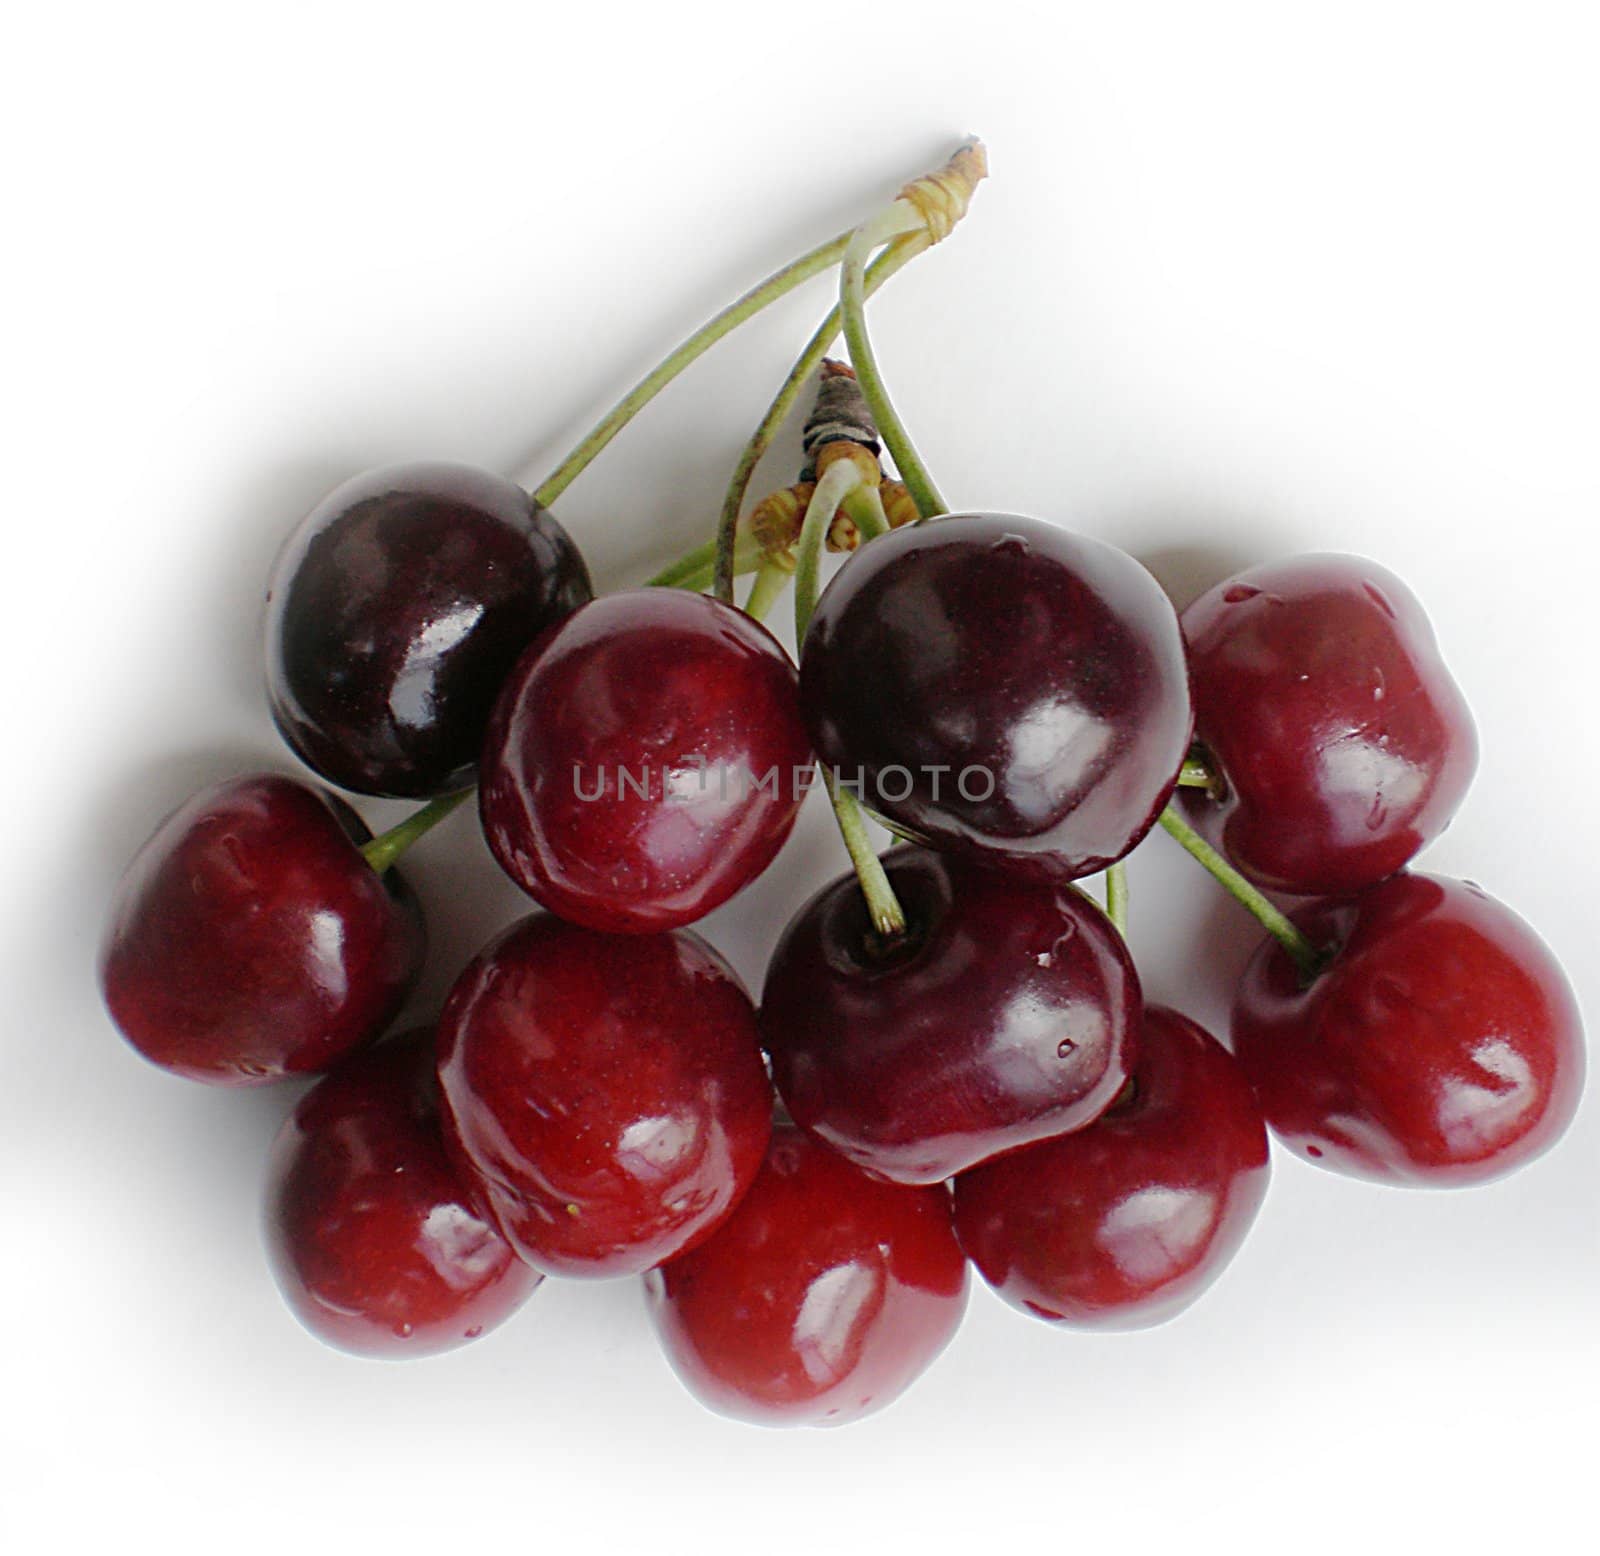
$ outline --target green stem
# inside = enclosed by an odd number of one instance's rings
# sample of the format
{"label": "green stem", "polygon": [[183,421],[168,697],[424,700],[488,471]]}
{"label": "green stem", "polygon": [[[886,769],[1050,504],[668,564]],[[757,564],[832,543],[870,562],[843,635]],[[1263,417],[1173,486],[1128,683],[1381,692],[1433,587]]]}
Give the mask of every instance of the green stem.
{"label": "green stem", "polygon": [[591,430],[534,492],[535,502],[550,506],[617,434],[661,390],[708,349],[740,325],[806,281],[837,264],[850,240],[850,234],[842,234],[815,248],[767,277],[697,330],[630,390]]}
{"label": "green stem", "polygon": [[1125,863],[1121,860],[1110,866],[1105,873],[1105,908],[1107,916],[1120,935],[1126,938],[1128,923],[1128,893]]}
{"label": "green stem", "polygon": [[[715,559],[715,541],[691,549],[648,580],[645,587],[675,587],[701,590],[709,586]],[[740,545],[736,552],[734,572],[739,575],[754,571],[762,564],[761,550],[752,537],[740,537]]]}
{"label": "green stem", "polygon": [[361,848],[361,853],[370,867],[378,874],[384,873],[419,839],[454,811],[474,793],[471,788],[435,799],[423,806],[396,826],[372,839]]}
{"label": "green stem", "polygon": [[795,575],[795,630],[797,651],[802,647],[819,592],[821,555],[825,538],[844,497],[862,482],[861,473],[850,459],[836,459],[821,476],[809,501],[796,546],[797,564]]}
{"label": "green stem", "polygon": [[[841,315],[837,304],[827,315],[801,353],[740,456],[725,497],[718,528],[717,550],[718,564],[713,586],[719,598],[732,603],[734,569],[729,563],[737,534],[738,521],[753,473],[796,404],[802,390],[829,351],[840,330]],[[869,296],[911,260],[932,245],[932,240],[925,231],[899,239],[874,261],[865,277],[865,293]]]}
{"label": "green stem", "polygon": [[877,363],[866,326],[864,277],[867,258],[876,246],[922,225],[923,217],[916,211],[898,201],[857,230],[845,252],[840,269],[840,314],[853,368],[882,437],[923,519],[946,513],[949,509],[895,410]]}
{"label": "green stem", "polygon": [[860,537],[861,545],[886,533],[890,527],[884,508],[880,489],[864,482],[845,496],[840,506],[855,525]]}
{"label": "green stem", "polygon": [[1243,906],[1252,913],[1295,963],[1306,983],[1311,982],[1325,966],[1326,956],[1283,912],[1237,871],[1169,806],[1160,817],[1162,827]]}
{"label": "green stem", "polygon": [[853,795],[839,788],[832,773],[825,772],[825,781],[841,834],[857,875],[875,931],[883,941],[892,942],[905,934],[907,924],[904,912],[896,897],[881,860],[873,848],[862,809]]}
{"label": "green stem", "polygon": [[758,570],[749,595],[743,608],[746,614],[759,621],[763,619],[777,601],[788,584],[791,575],[790,570],[779,562],[766,561]]}
{"label": "green stem", "polygon": [[[893,941],[905,933],[906,918],[868,835],[864,813],[855,797],[838,786],[836,774],[824,767],[825,782],[840,831],[860,884],[876,934],[885,941]],[[802,644],[816,603],[820,560],[825,536],[844,496],[861,484],[862,476],[851,460],[839,458],[824,471],[809,502],[798,541],[795,580],[795,629],[797,646]]]}

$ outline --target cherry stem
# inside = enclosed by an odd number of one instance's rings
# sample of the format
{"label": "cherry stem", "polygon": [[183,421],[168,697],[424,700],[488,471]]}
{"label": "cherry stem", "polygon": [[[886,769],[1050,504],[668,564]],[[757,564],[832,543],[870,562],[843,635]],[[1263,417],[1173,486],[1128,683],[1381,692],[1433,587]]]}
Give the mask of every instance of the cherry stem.
{"label": "cherry stem", "polygon": [[808,504],[796,546],[797,562],[795,574],[795,630],[797,651],[803,651],[804,638],[819,595],[820,562],[825,538],[845,497],[862,483],[862,474],[850,459],[837,459],[827,467],[817,482]]}
{"label": "cherry stem", "polygon": [[1295,963],[1305,983],[1311,983],[1326,964],[1327,957],[1279,908],[1229,864],[1224,857],[1182,819],[1173,807],[1168,806],[1160,817],[1161,826],[1243,906],[1254,915],[1263,928],[1274,938]]}
{"label": "cherry stem", "polygon": [[1106,916],[1120,935],[1126,938],[1128,923],[1128,891],[1125,864],[1120,860],[1108,867],[1105,873],[1105,908]]}
{"label": "cherry stem", "polygon": [[370,840],[360,850],[368,865],[380,875],[394,865],[413,844],[453,812],[476,791],[469,788],[433,800],[392,828]]}
{"label": "cherry stem", "polygon": [[834,774],[825,770],[824,778],[840,832],[855,869],[874,929],[882,942],[893,943],[906,933],[907,920],[868,833],[864,813],[855,797],[838,786]]}
{"label": "cherry stem", "polygon": [[768,560],[762,564],[757,573],[749,595],[743,608],[746,614],[759,621],[763,619],[780,597],[791,576],[790,569],[780,561]]}
{"label": "cherry stem", "polygon": [[1194,747],[1180,769],[1176,786],[1184,788],[1202,788],[1208,790],[1214,798],[1220,799],[1225,796],[1225,787],[1219,774],[1210,767],[1199,747]]}
{"label": "cherry stem", "polygon": [[[647,580],[646,587],[678,587],[700,591],[710,586],[715,560],[716,543],[712,541],[692,549]],[[734,573],[740,575],[755,571],[763,560],[760,545],[751,537],[741,536],[734,560]]]}
{"label": "cherry stem", "polygon": [[[797,544],[797,564],[795,574],[795,627],[797,647],[802,645],[816,603],[822,544],[844,497],[862,486],[863,476],[853,460],[837,459],[823,471],[810,498]],[[824,779],[840,832],[855,869],[876,934],[884,941],[893,941],[905,933],[907,921],[867,831],[865,816],[857,799],[839,786],[836,774],[824,768]]]}
{"label": "cherry stem", "polygon": [[856,231],[846,249],[840,269],[840,314],[852,364],[864,396],[905,486],[911,493],[921,517],[925,519],[947,512],[948,507],[915,447],[889,396],[868,333],[865,314],[865,271],[868,258],[875,247],[907,234],[926,232],[926,217],[918,208],[899,200]]}
{"label": "cherry stem", "polygon": [[544,506],[552,505],[627,423],[667,385],[719,340],[809,279],[837,264],[852,238],[848,232],[819,245],[761,281],[687,338],[618,401],[533,493],[534,500]]}
{"label": "cherry stem", "polygon": [[886,533],[890,527],[879,488],[865,482],[845,495],[840,506],[855,525],[859,535],[861,545]]}
{"label": "cherry stem", "polygon": [[[793,410],[805,386],[832,347],[841,327],[840,308],[835,305],[809,340],[741,454],[724,499],[714,550],[717,562],[713,580],[714,593],[728,604],[733,601],[734,549],[738,535],[738,521],[754,472]],[[869,296],[915,257],[933,244],[930,236],[925,231],[899,239],[875,260],[865,276],[864,291]]]}

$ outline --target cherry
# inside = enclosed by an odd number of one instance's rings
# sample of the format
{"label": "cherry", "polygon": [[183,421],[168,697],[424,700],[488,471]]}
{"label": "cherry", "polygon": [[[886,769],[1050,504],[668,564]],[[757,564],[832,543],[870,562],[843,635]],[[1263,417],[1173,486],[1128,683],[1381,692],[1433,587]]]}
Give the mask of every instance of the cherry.
{"label": "cherry", "polygon": [[611,937],[537,913],[514,926],[489,946],[456,981],[441,1019],[439,1063],[447,1143],[468,1171],[503,1233],[532,1265],[548,1273],[603,1276],[637,1274],[703,1239],[724,1219],[758,1171],[770,1132],[771,1097],[749,998],[719,955],[692,933]]}
{"label": "cherry", "polygon": [[796,703],[796,671],[778,642],[747,615],[708,597],[677,590],[645,589],[605,597],[585,606],[528,652],[501,693],[486,741],[479,798],[483,827],[493,853],[512,878],[539,903],[575,923],[607,931],[646,932],[675,928],[698,919],[731,897],[766,868],[790,833],[811,773],[811,755]]}
{"label": "cherry", "polygon": [[775,1126],[764,1166],[732,1216],[703,1244],[646,1275],[647,1298],[660,1340],[681,1380],[709,1409],[766,1425],[839,1425],[884,1406],[899,1396],[938,1356],[958,1328],[969,1294],[965,1261],[952,1229],[949,1195],[944,1186],[912,1187],[874,1180],[789,1124]]}
{"label": "cherry", "polygon": [[111,1015],[127,1040],[151,1062],[187,1078],[227,1085],[255,1084],[324,1068],[382,1031],[398,1012],[420,968],[425,939],[415,899],[393,870],[379,877],[358,851],[371,834],[344,803],[282,776],[264,774],[233,779],[199,793],[168,818],[134,858],[118,887],[100,961],[101,986]]}
{"label": "cherry", "polygon": [[357,793],[426,798],[470,786],[493,698],[521,652],[538,633],[593,596],[583,558],[560,524],[513,482],[461,464],[413,464],[373,470],[339,486],[295,531],[278,560],[268,597],[267,664],[273,716],[288,743],[321,777]]}
{"label": "cherry", "polygon": [[1333,957],[1309,986],[1275,940],[1263,944],[1248,966],[1236,999],[1232,1027],[1234,1050],[1255,1087],[1269,1124],[1292,1148],[1324,1166],[1354,1175],[1429,1185],[1473,1184],[1502,1174],[1540,1154],[1558,1138],[1572,1118],[1582,1086],[1584,1063],[1581,1020],[1573,994],[1556,960],[1527,924],[1473,884],[1403,872],[1347,900],[1317,901],[1293,915],[1295,926]]}
{"label": "cherry", "polygon": [[1144,1327],[1172,1318],[1210,1286],[1239,1247],[1265,1196],[1268,1177],[1268,1136],[1249,1083],[1228,1051],[1198,1025],[1169,1008],[1145,1007],[1138,1064],[1125,1095],[1087,1128],[1016,1151],[961,1175],[955,1182],[956,1225],[963,1247],[989,1283],[1011,1304],[1039,1317],[1078,1326],[1117,1329]]}
{"label": "cherry", "polygon": [[1098,871],[1127,853],[1149,829],[1167,802],[1191,737],[1187,676],[1175,613],[1155,581],[1136,561],[1114,548],[1027,517],[963,514],[893,531],[859,550],[823,593],[804,639],[800,678],[801,705],[818,755],[847,781],[862,777],[862,802],[908,836],[1040,878],[1067,880]]}
{"label": "cherry", "polygon": [[447,1157],[440,1131],[432,1030],[424,1029],[391,1040],[345,1061],[305,1096],[285,1123],[272,1150],[266,1200],[266,1238],[275,1276],[291,1308],[313,1334],[341,1349],[372,1356],[422,1356],[454,1348],[493,1328],[515,1311],[544,1278],[524,1263],[472,1203],[465,1181]]}
{"label": "cherry", "polygon": [[1081,1127],[1106,1110],[1127,1079],[1133,1064],[1141,1000],[1137,975],[1124,943],[1095,904],[1076,890],[1002,878],[954,857],[903,846],[884,855],[884,868],[909,921],[906,940],[892,949],[876,946],[855,877],[847,874],[815,895],[786,926],[767,972],[760,1017],[776,1085],[794,1120],[861,1167],[901,1183],[936,1183],[1001,1152]]}
{"label": "cherry", "polygon": [[1439,655],[1432,631],[1418,602],[1400,580],[1371,562],[1348,556],[1308,555],[1254,567],[1218,585],[1189,606],[1182,617],[1193,679],[1197,734],[1221,783],[1221,797],[1185,789],[1184,804],[1198,825],[1248,879],[1269,890],[1315,895],[1352,893],[1400,869],[1445,828],[1469,786],[1476,764],[1476,737],[1468,709]]}

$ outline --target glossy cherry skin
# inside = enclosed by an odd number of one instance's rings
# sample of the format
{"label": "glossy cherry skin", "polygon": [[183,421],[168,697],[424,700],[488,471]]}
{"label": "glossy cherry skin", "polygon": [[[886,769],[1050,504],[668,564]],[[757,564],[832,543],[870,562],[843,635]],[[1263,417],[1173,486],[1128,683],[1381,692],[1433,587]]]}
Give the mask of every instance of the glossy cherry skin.
{"label": "glossy cherry skin", "polygon": [[771,1090],[762,1064],[751,1001],[723,960],[697,936],[683,932],[651,936],[606,936],[539,913],[510,928],[470,965],[453,988],[441,1020],[439,1062],[447,1140],[505,1236],[530,1263],[547,1273],[580,1276],[636,1275],[704,1239],[725,1218],[758,1171],[770,1132]]}
{"label": "glossy cherry skin", "polygon": [[306,1094],[284,1125],[272,1150],[266,1198],[266,1241],[274,1275],[292,1310],[314,1335],[341,1349],[368,1356],[423,1356],[468,1343],[507,1318],[542,1281],[473,1205],[466,1182],[446,1155],[440,1129],[432,1031],[415,1031],[348,1059]]}
{"label": "glossy cherry skin", "polygon": [[358,1046],[378,1036],[398,1012],[421,966],[425,939],[415,899],[393,869],[376,875],[358,851],[371,834],[343,803],[280,775],[238,777],[201,792],[170,816],[137,854],[118,886],[100,960],[101,987],[110,1013],[126,1039],[151,1062],[187,1078],[225,1085],[251,1085],[324,1069]]}
{"label": "glossy cherry skin", "polygon": [[1268,1182],[1268,1135],[1249,1083],[1228,1051],[1190,1019],[1162,1007],[1145,1007],[1132,1091],[1088,1127],[1007,1155],[962,1174],[955,1182],[956,1227],[963,1247],[985,1278],[1007,1302],[1038,1317],[1081,1327],[1128,1330],[1163,1322],[1190,1304],[1213,1282],[1238,1249],[1262,1202]]}
{"label": "glossy cherry skin", "polygon": [[795,668],[778,642],[747,615],[706,596],[670,589],[643,589],[605,597],[586,606],[529,651],[500,695],[485,746],[479,802],[485,836],[502,867],[536,901],[572,922],[611,932],[656,932],[688,924],[720,905],[766,869],[791,831],[811,773],[811,754],[797,706]]}
{"label": "glossy cherry skin", "polygon": [[1131,556],[1029,517],[964,514],[893,531],[855,554],[823,593],[804,640],[800,676],[801,706],[819,758],[849,780],[861,776],[863,803],[909,837],[1035,878],[1062,881],[1093,873],[1126,854],[1150,828],[1169,798],[1191,737],[1188,684],[1176,614],[1152,576]]}
{"label": "glossy cherry skin", "polygon": [[339,486],[293,533],[277,563],[268,598],[266,657],[272,711],[279,729],[298,755],[321,777],[355,792],[403,797],[431,797],[471,785],[493,699],[521,653],[539,633],[593,596],[583,557],[559,523],[516,484],[472,467],[434,462],[373,470]]}
{"label": "glossy cherry skin", "polygon": [[1547,947],[1518,916],[1470,883],[1403,872],[1348,900],[1313,903],[1292,917],[1317,945],[1337,949],[1332,961],[1307,988],[1277,942],[1265,942],[1247,967],[1232,1016],[1232,1043],[1274,1131],[1295,1151],[1325,1167],[1358,1176],[1426,1186],[1471,1184],[1502,1175],[1543,1152],[1563,1133],[1578,1104],[1585,1066],[1581,1017],[1567,979]]}
{"label": "glossy cherry skin", "polygon": [[1252,568],[1214,587],[1188,607],[1181,618],[1190,658],[1198,737],[1223,782],[1220,801],[1201,790],[1184,790],[1184,807],[1241,873],[1268,890],[1314,895],[1352,893],[1399,870],[1446,827],[1469,786],[1476,764],[1476,736],[1468,708],[1439,655],[1432,630],[1418,602],[1402,582],[1374,563],[1348,556],[1310,554]]}
{"label": "glossy cherry skin", "polygon": [[662,1345],[682,1381],[708,1408],[739,1419],[774,1426],[843,1424],[891,1403],[929,1366],[953,1336],[965,1311],[968,1289],[965,1260],[952,1230],[949,1194],[943,1185],[914,1187],[875,1180],[787,1123],[776,1126],[763,1168],[734,1213],[709,1240],[646,1276],[648,1303]]}
{"label": "glossy cherry skin", "polygon": [[1138,978],[1126,947],[1095,904],[1075,889],[1005,879],[952,856],[904,846],[885,855],[883,864],[912,929],[905,945],[885,955],[874,954],[862,896],[853,874],[842,877],[814,896],[787,925],[768,967],[760,1018],[776,1085],[794,1121],[864,1169],[901,1183],[936,1183],[1002,1152],[1087,1125],[1111,1104],[1134,1065],[1141,1000]]}

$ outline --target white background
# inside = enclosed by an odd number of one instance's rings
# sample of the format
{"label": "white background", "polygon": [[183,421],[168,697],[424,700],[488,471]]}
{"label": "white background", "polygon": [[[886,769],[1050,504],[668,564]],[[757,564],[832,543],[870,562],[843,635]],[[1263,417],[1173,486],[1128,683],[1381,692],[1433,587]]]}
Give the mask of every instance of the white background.
{"label": "white background", "polygon": [[[1047,1330],[978,1290],[958,1343],[897,1408],[838,1433],[764,1433],[703,1414],[659,1360],[633,1284],[549,1284],[513,1323],[466,1352],[409,1366],[361,1363],[320,1347],[288,1317],[263,1268],[256,1222],[261,1157],[292,1093],[226,1094],[170,1080],[125,1050],[98,1009],[92,957],[112,880],[155,820],[201,781],[288,760],[259,695],[258,606],[274,548],[327,487],[368,465],[451,456],[537,479],[630,379],[743,285],[874,207],[973,129],[989,141],[995,173],[961,231],[892,284],[873,310],[879,350],[903,413],[953,501],[1045,515],[1130,548],[1183,600],[1240,564],[1311,548],[1379,557],[1422,596],[1481,725],[1483,763],[1461,815],[1426,863],[1472,876],[1532,919],[1564,959],[1595,1018],[1595,528],[1600,519],[1600,238],[1592,6],[1576,3],[769,6],[35,5],[31,6],[8,22],[0,95],[5,171],[4,844],[0,1472],[0,1520],[29,1552],[96,1548],[144,1529],[163,1551],[932,1551],[990,1549],[1536,1550],[1581,1540],[1592,1502],[1600,1100],[1551,1156],[1504,1184],[1450,1195],[1376,1189],[1284,1159],[1252,1240],[1207,1300],[1161,1331],[1097,1338]],[[819,283],[724,345],[652,409],[557,506],[607,588],[629,584],[706,535],[736,450],[828,299]],[[1133,860],[1133,940],[1151,994],[1217,1023],[1251,926],[1159,835]],[[426,1006],[490,930],[520,910],[461,814],[413,857],[436,933]],[[816,810],[770,875],[707,926],[753,983],[784,915],[844,858]],[[762,485],[792,479],[792,440]]]}

